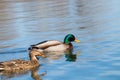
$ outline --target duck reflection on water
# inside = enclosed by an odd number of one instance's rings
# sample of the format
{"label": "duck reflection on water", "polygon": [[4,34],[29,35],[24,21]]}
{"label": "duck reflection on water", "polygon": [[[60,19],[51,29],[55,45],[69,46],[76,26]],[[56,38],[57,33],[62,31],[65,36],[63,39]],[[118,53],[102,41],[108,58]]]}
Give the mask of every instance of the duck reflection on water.
{"label": "duck reflection on water", "polygon": [[79,52],[73,53],[73,51],[66,51],[65,55],[66,61],[73,62],[75,62],[77,60],[77,56],[81,53]]}
{"label": "duck reflection on water", "polygon": [[42,74],[38,74],[38,71],[40,71],[40,67],[36,67],[34,68],[33,68],[29,70],[23,70],[14,72],[0,71],[0,80],[8,80],[8,79],[20,76],[30,73],[31,73],[31,77],[35,80],[42,80],[42,76],[45,76],[47,72],[46,71],[41,73]]}
{"label": "duck reflection on water", "polygon": [[38,74],[39,68],[41,67],[36,67],[38,68],[33,68],[31,71],[31,77],[35,80],[42,80],[42,78],[41,77],[46,75],[48,73],[46,71],[41,73],[42,74]]}
{"label": "duck reflection on water", "polygon": [[65,61],[74,62],[77,60],[77,57],[80,53],[80,51],[73,53],[73,50],[68,50],[64,51],[54,51],[48,52],[44,52],[47,59],[50,60],[58,60],[62,58],[64,55],[65,57]]}

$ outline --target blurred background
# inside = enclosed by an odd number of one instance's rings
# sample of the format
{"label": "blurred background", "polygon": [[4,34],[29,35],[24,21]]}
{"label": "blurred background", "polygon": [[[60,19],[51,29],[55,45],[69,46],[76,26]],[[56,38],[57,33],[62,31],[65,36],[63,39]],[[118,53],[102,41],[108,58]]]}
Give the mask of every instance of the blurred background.
{"label": "blurred background", "polygon": [[79,44],[73,43],[74,47],[74,50],[72,54],[72,60],[70,61],[63,55],[58,58],[55,60],[51,60],[41,59],[40,61],[41,65],[39,71],[38,69],[38,73],[43,73],[45,70],[46,74],[46,75],[40,77],[36,79],[35,79],[31,76],[31,72],[29,72],[20,76],[20,75],[9,76],[2,75],[0,76],[0,80],[55,80],[59,80],[63,79],[70,80],[76,80],[80,79],[85,80],[119,80],[120,78],[120,42],[120,0],[0,0],[0,62],[3,61],[15,59],[29,59],[28,56],[28,48],[31,44],[35,44],[45,40],[56,40],[63,41],[64,37],[68,34],[71,33],[75,35],[82,42]]}

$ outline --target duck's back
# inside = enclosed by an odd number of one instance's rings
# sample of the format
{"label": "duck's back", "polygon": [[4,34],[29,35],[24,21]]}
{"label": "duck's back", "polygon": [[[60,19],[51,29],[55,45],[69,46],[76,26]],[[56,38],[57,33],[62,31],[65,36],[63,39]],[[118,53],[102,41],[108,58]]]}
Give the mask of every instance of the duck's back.
{"label": "duck's back", "polygon": [[45,49],[49,47],[56,46],[62,44],[62,42],[53,40],[47,40],[49,41],[44,41],[34,45],[31,45],[31,47],[37,47],[41,49]]}
{"label": "duck's back", "polygon": [[30,62],[29,61],[21,60],[12,60],[10,61],[0,62],[0,70],[8,70],[8,71],[21,70],[19,69],[23,70],[27,68],[31,67],[30,64]]}

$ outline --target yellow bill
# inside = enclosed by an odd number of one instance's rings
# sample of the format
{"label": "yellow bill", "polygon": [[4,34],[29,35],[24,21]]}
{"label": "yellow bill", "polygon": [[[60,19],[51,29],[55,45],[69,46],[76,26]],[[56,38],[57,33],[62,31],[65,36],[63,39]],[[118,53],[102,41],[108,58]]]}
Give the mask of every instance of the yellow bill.
{"label": "yellow bill", "polygon": [[76,39],[73,41],[79,43],[81,41],[77,39]]}

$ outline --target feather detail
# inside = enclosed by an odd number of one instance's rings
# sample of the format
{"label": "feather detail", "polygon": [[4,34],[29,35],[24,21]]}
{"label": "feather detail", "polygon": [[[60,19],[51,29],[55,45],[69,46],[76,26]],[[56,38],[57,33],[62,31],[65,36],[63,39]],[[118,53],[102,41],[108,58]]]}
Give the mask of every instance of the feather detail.
{"label": "feather detail", "polygon": [[37,44],[31,45],[29,49],[30,50],[35,49],[39,49],[44,51],[42,52],[47,51],[47,52],[54,51],[64,51],[70,49],[68,50],[73,49],[72,43],[70,42],[79,42],[79,40],[77,40],[73,34],[69,34],[65,36],[67,37],[64,38],[64,42],[62,42],[54,40],[48,40],[41,42]]}
{"label": "feather detail", "polygon": [[47,41],[44,41],[34,45],[31,45],[31,49],[35,48],[38,49],[36,48],[41,49],[45,49],[49,47],[56,46],[62,44],[62,42],[51,40]]}
{"label": "feather detail", "polygon": [[4,62],[0,62],[0,71],[4,70],[7,71],[13,71],[13,72],[17,70],[28,70],[35,67],[39,66],[39,62],[37,58],[36,57],[36,56],[40,56],[45,57],[43,53],[41,52],[39,51],[41,50],[36,49],[32,49],[29,54],[30,60],[31,61],[21,60],[17,59],[17,60],[6,61]]}

